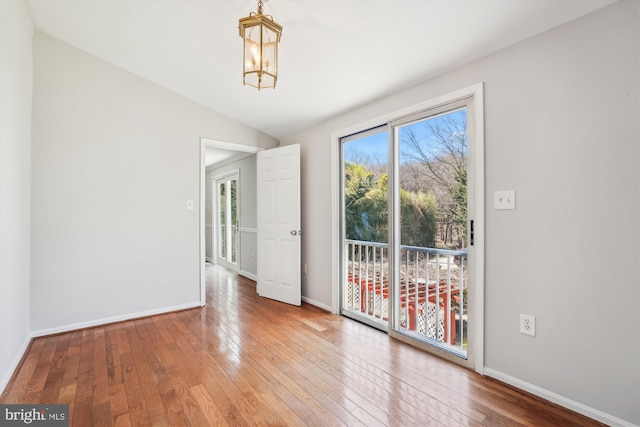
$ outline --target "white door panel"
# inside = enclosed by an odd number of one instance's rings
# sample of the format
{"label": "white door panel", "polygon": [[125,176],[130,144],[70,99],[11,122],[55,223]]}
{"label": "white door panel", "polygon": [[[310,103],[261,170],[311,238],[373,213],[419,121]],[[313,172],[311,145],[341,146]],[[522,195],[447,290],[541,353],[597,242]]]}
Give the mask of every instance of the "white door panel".
{"label": "white door panel", "polygon": [[300,146],[296,144],[260,152],[257,156],[258,202],[258,225],[257,290],[259,295],[294,305],[301,305],[300,266],[300,249],[301,245],[300,228]]}

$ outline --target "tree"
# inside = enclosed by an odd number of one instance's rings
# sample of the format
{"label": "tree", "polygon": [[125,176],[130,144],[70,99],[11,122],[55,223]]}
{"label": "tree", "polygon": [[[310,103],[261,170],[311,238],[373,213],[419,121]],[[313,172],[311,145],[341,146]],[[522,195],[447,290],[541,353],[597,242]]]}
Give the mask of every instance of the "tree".
{"label": "tree", "polygon": [[407,161],[413,161],[425,166],[424,172],[433,183],[447,188],[451,186],[453,177],[457,171],[466,170],[467,139],[466,134],[466,112],[461,110],[417,123],[401,129],[401,156]]}
{"label": "tree", "polygon": [[437,208],[435,199],[436,198],[421,191],[417,192],[409,192],[401,189],[400,193],[401,205],[401,245],[424,247],[434,247],[437,228]]}
{"label": "tree", "polygon": [[378,178],[363,165],[350,162],[345,162],[345,188],[344,192],[345,202],[345,230],[347,239],[375,242],[387,242],[388,237],[387,224],[388,220],[387,197],[388,176],[384,173]]}
{"label": "tree", "polygon": [[[374,242],[386,243],[388,239],[388,175],[385,173],[376,178],[375,174],[367,169],[364,165],[347,162],[345,166],[345,230],[347,239]],[[401,190],[400,194],[401,208],[401,240],[403,245],[426,247],[434,247],[437,228],[437,210],[435,198],[421,191],[415,192]]]}
{"label": "tree", "polygon": [[451,188],[452,202],[450,210],[450,216],[453,224],[457,229],[460,241],[458,243],[460,247],[466,247],[466,241],[467,203],[467,170],[458,170],[455,175],[456,184]]}
{"label": "tree", "polygon": [[438,221],[438,228],[440,232],[440,239],[446,246],[453,243],[455,233],[457,238],[457,247],[463,247],[466,234],[466,162],[467,146],[466,123],[466,110],[463,109],[415,123],[401,129],[401,162],[402,172],[401,185],[405,188],[414,191],[421,190],[433,195],[437,201]]}

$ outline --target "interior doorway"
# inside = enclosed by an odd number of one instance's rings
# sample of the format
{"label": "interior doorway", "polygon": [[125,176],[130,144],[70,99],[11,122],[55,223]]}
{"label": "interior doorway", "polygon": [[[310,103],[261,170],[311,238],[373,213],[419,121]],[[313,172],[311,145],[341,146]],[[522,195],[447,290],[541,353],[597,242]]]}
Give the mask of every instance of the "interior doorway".
{"label": "interior doorway", "polygon": [[[199,201],[200,211],[200,223],[199,227],[200,241],[200,303],[203,307],[206,303],[206,261],[216,262],[212,257],[207,258],[207,242],[210,238],[212,234],[214,205],[210,202],[207,207],[207,188],[209,188],[209,183],[207,183],[207,157],[213,153],[220,156],[226,157],[226,161],[254,155],[264,149],[264,148],[216,140],[208,138],[200,138],[200,197]],[[238,227],[238,231],[242,233],[242,222]]]}

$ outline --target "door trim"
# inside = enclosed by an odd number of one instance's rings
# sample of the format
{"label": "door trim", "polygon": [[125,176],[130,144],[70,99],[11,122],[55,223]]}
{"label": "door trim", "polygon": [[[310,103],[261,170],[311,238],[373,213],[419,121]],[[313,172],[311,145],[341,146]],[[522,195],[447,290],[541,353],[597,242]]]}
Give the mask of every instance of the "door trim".
{"label": "door trim", "polygon": [[484,372],[484,187],[484,118],[483,82],[465,88],[404,108],[332,133],[331,156],[331,206],[337,207],[331,211],[331,241],[332,313],[336,314],[340,313],[340,266],[341,262],[340,233],[340,197],[341,191],[340,166],[340,139],[363,130],[386,124],[394,120],[461,99],[470,97],[474,98],[474,128],[473,187],[472,191],[475,204],[468,217],[474,220],[475,236],[474,251],[475,261],[472,267],[474,280],[473,321],[469,335],[473,337],[473,346],[468,354],[468,366],[480,374]]}
{"label": "door trim", "polygon": [[206,306],[206,274],[205,270],[206,264],[206,187],[206,176],[205,151],[207,147],[211,147],[250,153],[257,153],[265,149],[262,147],[252,146],[241,144],[228,142],[202,137],[200,139],[200,196],[199,200],[200,210],[199,236],[200,240],[200,306]]}

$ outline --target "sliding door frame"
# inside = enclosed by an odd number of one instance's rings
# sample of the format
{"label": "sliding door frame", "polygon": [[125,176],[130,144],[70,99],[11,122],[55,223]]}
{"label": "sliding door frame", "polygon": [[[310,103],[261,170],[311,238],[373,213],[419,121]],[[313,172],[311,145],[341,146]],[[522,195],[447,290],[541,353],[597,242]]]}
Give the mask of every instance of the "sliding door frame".
{"label": "sliding door frame", "polygon": [[[469,150],[473,150],[470,181],[471,185],[468,191],[474,203],[469,208],[468,218],[474,220],[474,231],[473,262],[469,267],[469,273],[472,277],[473,283],[469,298],[470,302],[469,311],[470,320],[468,334],[472,344],[468,350],[467,359],[463,359],[437,348],[427,348],[427,350],[454,362],[468,367],[483,375],[484,369],[484,212],[484,116],[483,83],[479,83],[376,118],[333,133],[331,149],[332,185],[331,197],[334,208],[332,212],[332,313],[340,314],[341,267],[342,261],[341,211],[340,207],[342,190],[341,169],[340,163],[341,155],[341,138],[413,115],[467,98],[472,98],[472,107],[468,113],[472,115],[469,119],[473,122],[472,135],[470,135],[473,145]],[[400,340],[405,339],[402,334],[392,333],[390,328],[390,335]],[[389,139],[393,137],[390,131]]]}

